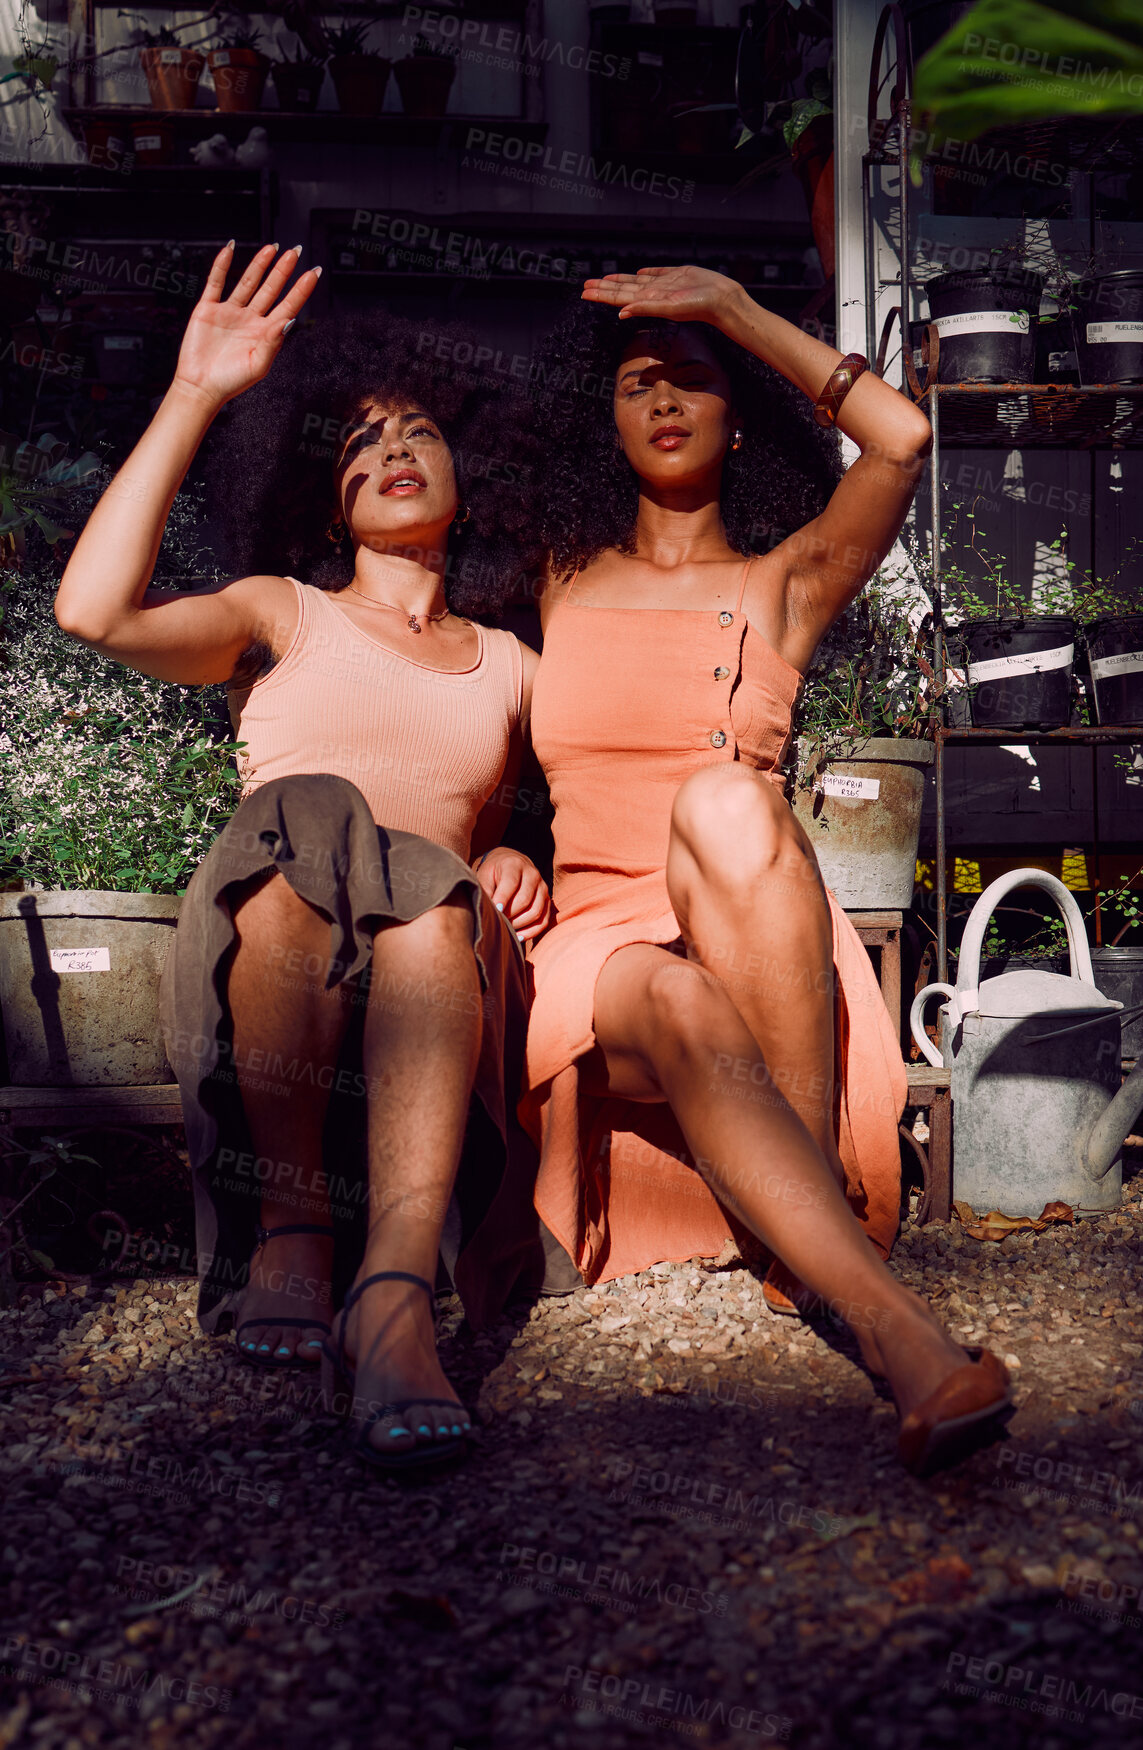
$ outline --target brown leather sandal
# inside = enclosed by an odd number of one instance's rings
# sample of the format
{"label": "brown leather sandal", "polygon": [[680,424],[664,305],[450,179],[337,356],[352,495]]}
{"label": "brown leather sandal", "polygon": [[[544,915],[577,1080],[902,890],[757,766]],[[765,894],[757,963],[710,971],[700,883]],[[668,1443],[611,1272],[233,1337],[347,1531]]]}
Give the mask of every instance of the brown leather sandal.
{"label": "brown leather sandal", "polygon": [[898,1434],[898,1455],[913,1476],[925,1477],[961,1461],[983,1444],[988,1430],[984,1425],[1000,1417],[1012,1404],[1011,1382],[1004,1364],[988,1349],[966,1348],[967,1363],[954,1371],[926,1400],[903,1419]]}

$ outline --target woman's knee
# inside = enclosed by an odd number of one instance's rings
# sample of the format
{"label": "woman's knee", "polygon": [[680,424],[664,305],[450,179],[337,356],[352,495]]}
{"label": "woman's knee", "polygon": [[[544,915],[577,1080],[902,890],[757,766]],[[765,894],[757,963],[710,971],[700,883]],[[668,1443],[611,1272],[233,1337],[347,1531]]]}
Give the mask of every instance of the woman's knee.
{"label": "woman's knee", "polygon": [[761,883],[780,879],[791,885],[791,897],[805,893],[807,882],[821,887],[813,850],[789,807],[773,786],[742,765],[707,767],[687,778],[676,795],[672,817],[672,843],[685,851],[690,864],[708,884],[754,894]]}
{"label": "woman's knee", "polygon": [[740,1047],[746,1038],[745,1025],[719,980],[695,962],[680,958],[656,966],[649,976],[647,988],[648,1052],[653,1059],[684,1057],[700,1064],[713,1063],[715,1055],[732,1040]]}

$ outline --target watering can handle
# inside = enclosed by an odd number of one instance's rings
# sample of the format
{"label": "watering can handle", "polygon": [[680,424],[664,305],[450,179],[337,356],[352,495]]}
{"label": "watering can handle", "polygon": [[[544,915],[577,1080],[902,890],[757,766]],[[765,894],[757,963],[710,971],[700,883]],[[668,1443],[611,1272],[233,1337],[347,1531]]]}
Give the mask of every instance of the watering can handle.
{"label": "watering can handle", "polygon": [[942,994],[954,1003],[956,998],[956,992],[951,985],[933,982],[916,995],[910,1010],[910,1025],[913,1038],[928,1062],[935,1068],[945,1068],[943,1059],[924,1029],[924,1012],[929,999],[936,994]]}
{"label": "watering can handle", "polygon": [[1026,868],[1011,871],[991,883],[980,896],[972,910],[962,938],[958,970],[957,990],[962,1014],[976,1010],[982,946],[987,925],[1001,899],[1014,889],[1023,886],[1039,887],[1055,899],[1063,915],[1068,934],[1071,975],[1094,987],[1095,982],[1083,918],[1075,899],[1063,883],[1049,873],[1037,869]]}

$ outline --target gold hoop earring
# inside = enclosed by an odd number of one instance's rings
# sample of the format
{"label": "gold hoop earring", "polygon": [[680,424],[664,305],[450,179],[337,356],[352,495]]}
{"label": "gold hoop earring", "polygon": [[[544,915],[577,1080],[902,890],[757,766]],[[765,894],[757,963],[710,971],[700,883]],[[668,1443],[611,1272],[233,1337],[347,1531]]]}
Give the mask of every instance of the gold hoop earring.
{"label": "gold hoop earring", "polygon": [[736,452],[741,449],[743,441],[743,433],[741,428],[736,428],[731,446],[731,450]]}
{"label": "gold hoop earring", "polygon": [[471,518],[471,512],[470,507],[466,506],[462,507],[458,506],[458,510],[454,517],[454,524],[459,528],[464,526],[470,522]]}
{"label": "gold hoop earring", "polygon": [[330,522],[325,532],[325,538],[331,545],[336,546],[340,545],[345,537],[346,531],[343,521],[338,517],[333,517]]}

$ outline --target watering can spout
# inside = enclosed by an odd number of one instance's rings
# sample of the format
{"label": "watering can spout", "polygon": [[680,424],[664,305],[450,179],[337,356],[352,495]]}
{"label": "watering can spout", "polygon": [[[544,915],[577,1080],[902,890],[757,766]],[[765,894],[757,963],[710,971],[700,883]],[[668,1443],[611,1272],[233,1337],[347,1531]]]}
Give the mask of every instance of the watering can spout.
{"label": "watering can spout", "polygon": [[1093,1180],[1102,1179],[1117,1158],[1143,1107],[1143,1064],[1139,1064],[1130,1074],[1094,1125],[1088,1138],[1084,1159],[1085,1169]]}

